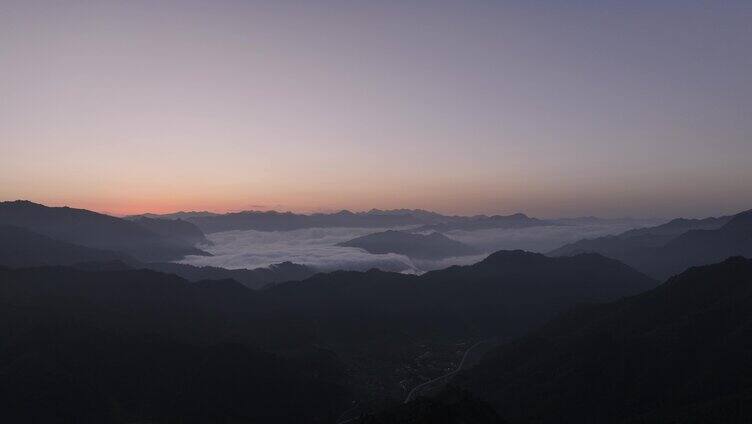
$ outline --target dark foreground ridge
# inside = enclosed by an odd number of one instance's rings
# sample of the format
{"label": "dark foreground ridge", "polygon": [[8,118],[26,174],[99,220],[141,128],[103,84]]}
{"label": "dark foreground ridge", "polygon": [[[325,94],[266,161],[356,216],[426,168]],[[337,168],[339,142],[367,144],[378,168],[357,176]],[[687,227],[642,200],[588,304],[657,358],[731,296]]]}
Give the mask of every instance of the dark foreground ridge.
{"label": "dark foreground ridge", "polygon": [[328,423],[345,405],[347,390],[340,384],[342,369],[335,357],[323,351],[312,349],[287,358],[262,351],[255,346],[262,344],[266,324],[245,312],[256,305],[256,293],[231,280],[191,283],[174,276],[145,270],[94,272],[52,267],[14,270],[0,269],[0,291],[3,304],[0,313],[0,419],[4,422],[71,422],[82,423],[183,422],[188,423],[231,422]]}
{"label": "dark foreground ridge", "polygon": [[461,381],[473,393],[490,402],[502,416],[516,423],[607,422],[661,423],[672,422],[751,422],[752,376],[749,372],[752,330],[752,259],[732,258],[718,264],[690,269],[655,289],[634,297],[611,303],[579,308],[554,320],[542,329],[488,354],[478,367],[468,372]]}
{"label": "dark foreground ridge", "polygon": [[9,422],[52,422],[62,417],[79,422],[116,423],[139,422],[332,422],[359,399],[368,411],[391,400],[401,402],[421,376],[446,371],[432,368],[438,359],[412,365],[407,360],[426,354],[450,356],[459,342],[489,334],[520,334],[538,322],[578,303],[609,300],[636,293],[653,286],[656,282],[617,262],[594,254],[558,259],[524,252],[499,252],[476,264],[414,276],[376,271],[320,273],[304,281],[281,283],[264,290],[250,290],[234,280],[188,281],[177,276],[148,270],[124,269],[111,263],[85,265],[87,270],[64,267],[0,269],[0,291],[4,308],[0,309],[0,371],[4,382],[0,396],[0,414]]}
{"label": "dark foreground ridge", "polygon": [[396,406],[375,414],[364,416],[351,422],[357,424],[487,424],[508,424],[487,403],[479,400],[466,391],[453,386],[452,385],[433,398],[420,398],[407,404]]}

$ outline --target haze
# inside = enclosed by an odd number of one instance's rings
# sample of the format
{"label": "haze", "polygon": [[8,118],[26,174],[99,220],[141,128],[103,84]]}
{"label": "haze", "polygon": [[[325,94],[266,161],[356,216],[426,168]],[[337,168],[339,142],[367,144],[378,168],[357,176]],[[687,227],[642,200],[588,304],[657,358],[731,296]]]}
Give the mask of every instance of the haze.
{"label": "haze", "polygon": [[752,28],[749,1],[407,2],[271,2],[211,1],[45,2],[5,0],[0,8],[0,199],[26,198],[51,205],[65,204],[119,214],[194,209],[214,210],[275,209],[302,211],[409,207],[464,214],[525,212],[537,216],[703,216],[739,212],[752,203]]}

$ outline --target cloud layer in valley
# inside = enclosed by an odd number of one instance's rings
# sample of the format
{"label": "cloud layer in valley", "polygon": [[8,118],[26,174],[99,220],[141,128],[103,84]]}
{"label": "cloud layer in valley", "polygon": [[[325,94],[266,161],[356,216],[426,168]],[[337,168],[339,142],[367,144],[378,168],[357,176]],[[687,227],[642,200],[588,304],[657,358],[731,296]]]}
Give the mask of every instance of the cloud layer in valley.
{"label": "cloud layer in valley", "polygon": [[[266,232],[250,230],[215,233],[208,236],[214,246],[203,247],[214,256],[188,256],[181,262],[201,266],[215,266],[233,269],[266,267],[272,264],[287,261],[309,265],[323,271],[342,270],[367,270],[373,268],[397,272],[418,273],[450,266],[470,264],[483,259],[486,254],[445,259],[436,261],[412,259],[400,254],[371,254],[356,248],[342,247],[336,244],[361,236],[384,230],[369,228],[316,228],[291,231]],[[548,226],[517,229],[496,229],[472,231],[450,231],[445,235],[488,253],[504,249],[520,249],[541,252],[547,252],[564,244],[583,238],[589,238],[618,233],[637,226],[634,222],[601,222],[596,224],[569,226]]]}
{"label": "cloud layer in valley", "polygon": [[413,264],[411,260],[403,255],[393,254],[374,255],[355,248],[336,246],[340,242],[381,230],[376,229],[340,228],[315,228],[290,231],[281,231],[265,232],[252,230],[242,231],[231,231],[211,234],[208,238],[214,245],[206,248],[214,257],[189,256],[182,262],[202,266],[207,265],[228,268],[251,268],[264,267],[272,264],[286,261],[313,266],[324,271],[341,269],[348,270],[364,270],[375,268],[398,272],[420,272],[419,268]]}

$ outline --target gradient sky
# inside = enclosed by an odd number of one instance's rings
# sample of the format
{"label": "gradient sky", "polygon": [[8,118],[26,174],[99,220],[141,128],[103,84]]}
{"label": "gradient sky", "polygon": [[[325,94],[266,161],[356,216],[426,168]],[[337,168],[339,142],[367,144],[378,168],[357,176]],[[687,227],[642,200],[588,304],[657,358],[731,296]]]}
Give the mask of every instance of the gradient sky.
{"label": "gradient sky", "polygon": [[0,5],[0,200],[23,198],[54,205],[69,205],[116,213],[161,212],[182,209],[234,210],[271,208],[298,211],[418,207],[450,213],[508,213],[521,211],[538,216],[587,215],[618,216],[706,216],[752,208],[752,11],[751,1],[299,1],[57,1],[1,0]]}

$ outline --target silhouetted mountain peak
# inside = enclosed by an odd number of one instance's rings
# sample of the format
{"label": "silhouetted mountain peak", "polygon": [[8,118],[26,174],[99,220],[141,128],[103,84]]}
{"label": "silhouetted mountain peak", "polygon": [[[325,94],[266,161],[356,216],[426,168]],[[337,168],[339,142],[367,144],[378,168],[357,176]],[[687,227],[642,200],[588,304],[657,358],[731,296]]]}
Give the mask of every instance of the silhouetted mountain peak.
{"label": "silhouetted mountain peak", "polygon": [[545,262],[551,259],[539,253],[530,252],[522,250],[502,250],[493,253],[480,262],[481,264],[492,265],[500,265],[509,263],[518,264],[528,264]]}
{"label": "silhouetted mountain peak", "polygon": [[580,307],[560,316],[526,337],[501,346],[488,354],[478,366],[468,372],[467,386],[482,399],[490,401],[500,414],[514,422],[559,423],[598,423],[602,422],[637,423],[691,422],[699,417],[699,422],[749,422],[750,411],[736,407],[747,403],[752,383],[744,371],[749,365],[749,329],[752,322],[752,260],[734,256],[716,264],[691,268],[652,290],[611,303]]}
{"label": "silhouetted mountain peak", "polygon": [[275,264],[272,264],[267,268],[275,270],[296,269],[308,269],[309,267],[302,265],[289,261],[286,261]]}
{"label": "silhouetted mountain peak", "polygon": [[517,272],[530,272],[557,273],[564,269],[583,275],[590,272],[603,273],[615,273],[635,274],[646,280],[651,280],[648,277],[631,267],[617,260],[609,258],[597,253],[583,253],[568,257],[550,257],[542,254],[520,250],[508,250],[495,252],[476,265],[496,269]]}
{"label": "silhouetted mountain peak", "polygon": [[149,230],[161,236],[172,239],[179,239],[184,241],[191,246],[198,244],[211,244],[206,238],[202,231],[194,224],[186,220],[180,218],[174,219],[154,218],[144,217],[140,217],[132,218],[131,221],[136,223]]}
{"label": "silhouetted mountain peak", "polygon": [[511,215],[496,215],[490,216],[482,215],[478,215],[470,217],[457,217],[434,224],[424,225],[414,231],[422,231],[432,230],[444,232],[455,230],[469,231],[502,228],[520,228],[538,226],[560,225],[554,221],[542,220],[535,218],[531,218],[522,213],[516,213]]}
{"label": "silhouetted mountain peak", "polygon": [[98,272],[105,271],[121,271],[132,270],[133,266],[130,265],[121,260],[114,259],[116,260],[98,261],[91,261],[75,263],[71,267],[79,270],[88,271]]}
{"label": "silhouetted mountain peak", "polygon": [[382,231],[353,239],[338,245],[342,246],[359,248],[371,253],[378,254],[392,253],[403,254],[409,257],[421,259],[438,259],[456,256],[465,256],[478,253],[475,249],[460,242],[452,239],[442,234],[435,232],[426,235],[393,230]]}
{"label": "silhouetted mountain peak", "polygon": [[53,239],[92,248],[124,252],[141,260],[166,259],[177,259],[189,254],[206,254],[182,240],[162,235],[134,222],[88,210],[65,207],[50,207],[27,201],[0,202],[0,223],[24,228]]}
{"label": "silhouetted mountain peak", "polygon": [[233,279],[248,288],[257,289],[283,282],[303,280],[315,274],[316,270],[310,266],[286,262],[282,263],[273,264],[266,268],[246,269],[229,269],[207,266],[200,267],[176,263],[150,263],[146,265],[147,268],[178,275],[190,281]]}
{"label": "silhouetted mountain peak", "polygon": [[43,206],[41,205],[36,203],[28,200],[23,199],[19,199],[17,200],[1,202],[0,203],[2,203],[9,204],[19,206]]}
{"label": "silhouetted mountain peak", "polygon": [[752,250],[752,210],[735,215],[695,219],[678,218],[657,226],[629,230],[616,236],[609,236],[577,241],[550,252],[553,256],[562,256],[585,252],[596,252],[621,261],[656,278],[663,279],[680,272],[694,265],[703,265],[717,262],[734,255],[748,256]]}
{"label": "silhouetted mountain peak", "polygon": [[193,287],[202,291],[202,293],[209,291],[220,293],[226,295],[230,292],[236,296],[241,296],[245,297],[252,296],[252,292],[244,285],[233,279],[220,279],[218,280],[203,280],[193,283]]}
{"label": "silhouetted mountain peak", "polygon": [[742,256],[733,256],[728,258],[724,261],[720,263],[722,264],[734,266],[735,265],[747,265],[752,264],[752,259],[749,259]]}
{"label": "silhouetted mountain peak", "polygon": [[[741,268],[752,272],[752,260],[741,256],[732,256],[718,263],[710,265],[694,266],[687,269],[681,273],[671,277],[662,287],[667,290],[672,290],[683,292],[698,291],[692,288],[692,284],[698,284],[704,292],[708,293],[706,301],[712,301],[709,297],[727,295],[729,291],[718,288],[719,281],[709,281],[702,277],[709,274],[720,275],[733,274],[733,270]],[[743,285],[752,286],[752,280],[747,281],[741,281]]]}
{"label": "silhouetted mountain peak", "polygon": [[737,214],[730,219],[721,229],[723,232],[733,231],[748,232],[752,231],[752,210],[748,210]]}
{"label": "silhouetted mountain peak", "polygon": [[515,214],[507,215],[494,215],[490,218],[499,219],[530,219],[526,214],[522,213],[513,213]]}

